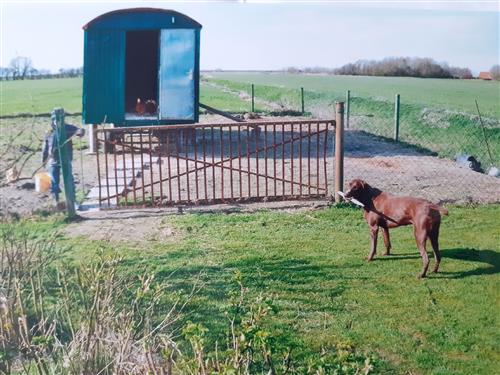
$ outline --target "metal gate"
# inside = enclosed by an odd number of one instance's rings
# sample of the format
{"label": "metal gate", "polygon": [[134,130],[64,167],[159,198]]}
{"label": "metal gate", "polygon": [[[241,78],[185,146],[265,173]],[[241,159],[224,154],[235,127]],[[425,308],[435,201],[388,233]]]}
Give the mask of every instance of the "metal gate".
{"label": "metal gate", "polygon": [[214,203],[318,198],[329,196],[329,181],[333,181],[333,144],[335,121],[331,120],[259,122],[232,124],[200,124],[194,125],[101,129],[96,132],[97,141],[104,146],[97,153],[97,165],[99,182],[98,191],[99,207],[106,208],[164,206],[183,204],[209,204]]}

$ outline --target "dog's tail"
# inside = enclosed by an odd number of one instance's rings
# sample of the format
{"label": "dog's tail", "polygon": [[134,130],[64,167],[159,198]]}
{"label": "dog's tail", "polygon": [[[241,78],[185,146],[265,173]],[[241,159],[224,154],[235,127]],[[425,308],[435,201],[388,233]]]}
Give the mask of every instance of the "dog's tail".
{"label": "dog's tail", "polygon": [[444,207],[440,206],[436,204],[434,204],[433,203],[432,208],[440,212],[441,215],[448,216],[449,214],[449,210]]}

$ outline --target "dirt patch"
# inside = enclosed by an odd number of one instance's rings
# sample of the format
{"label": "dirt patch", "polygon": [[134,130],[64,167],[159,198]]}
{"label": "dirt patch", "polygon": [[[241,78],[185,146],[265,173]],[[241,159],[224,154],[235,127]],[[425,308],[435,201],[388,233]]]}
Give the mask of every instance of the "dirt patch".
{"label": "dirt patch", "polygon": [[75,238],[82,237],[89,240],[99,240],[115,242],[125,242],[129,244],[157,241],[163,243],[177,240],[182,236],[175,229],[162,221],[163,214],[156,214],[153,212],[147,212],[141,213],[128,211],[124,212],[107,213],[99,215],[90,215],[84,218],[84,220],[73,223],[66,227],[63,233],[71,238]]}

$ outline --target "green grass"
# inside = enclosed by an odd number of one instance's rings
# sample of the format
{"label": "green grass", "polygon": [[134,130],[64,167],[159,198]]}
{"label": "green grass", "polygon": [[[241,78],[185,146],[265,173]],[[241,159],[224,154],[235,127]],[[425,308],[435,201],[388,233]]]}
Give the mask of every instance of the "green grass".
{"label": "green grass", "polygon": [[75,259],[87,259],[101,246],[118,251],[125,259],[122,264],[123,272],[133,275],[140,269],[153,269],[159,278],[168,277],[173,288],[180,293],[188,294],[194,279],[200,274],[205,285],[190,303],[184,320],[202,324],[209,329],[208,349],[228,327],[223,311],[228,306],[234,272],[241,271],[244,284],[253,296],[261,293],[274,296],[279,311],[270,317],[268,328],[276,336],[280,347],[293,347],[293,356],[304,363],[322,348],[349,342],[361,352],[373,354],[383,362],[378,367],[378,373],[463,374],[494,374],[499,364],[500,342],[498,312],[499,305],[498,292],[500,265],[500,236],[498,225],[499,205],[478,207],[452,207],[442,226],[441,243],[443,258],[440,274],[421,280],[415,279],[421,267],[421,260],[416,249],[411,228],[402,228],[392,231],[394,256],[378,258],[370,264],[364,261],[369,244],[367,227],[359,210],[345,207],[298,213],[262,212],[251,214],[194,214],[165,217],[162,226],[174,227],[177,238],[166,242],[150,241],[142,245],[92,242],[82,238],[67,240],[74,248]]}
{"label": "green grass", "polygon": [[48,113],[55,107],[62,107],[69,113],[81,112],[82,100],[82,78],[62,78],[60,79],[54,79],[7,81],[0,82],[0,87],[1,97],[0,116],[16,114],[17,113],[30,113],[35,114],[44,113]]}
{"label": "green grass", "polygon": [[220,72],[207,75],[218,79],[227,80],[249,84],[273,86],[297,90],[302,88],[323,93],[329,93],[340,99],[345,97],[346,90],[351,90],[351,96],[369,97],[392,101],[393,103],[395,94],[400,93],[402,103],[409,104],[415,104],[431,108],[442,108],[476,114],[476,110],[474,100],[477,99],[484,114],[493,117],[500,118],[500,82],[496,81],[436,79],[427,79],[400,77],[334,76],[301,75],[280,73],[230,73]]}
{"label": "green grass", "polygon": [[[437,153],[443,157],[453,158],[458,154],[470,154],[476,156],[486,169],[491,165],[500,165],[500,131],[499,120],[495,118],[485,118],[486,126],[484,133],[471,109],[470,113],[460,112],[462,104],[471,99],[474,105],[474,95],[480,93],[495,98],[494,92],[488,92],[487,88],[499,88],[498,83],[472,81],[412,79],[408,78],[354,77],[329,77],[320,77],[326,81],[339,79],[345,84],[347,78],[352,79],[353,86],[360,85],[359,80],[366,79],[363,95],[374,94],[375,96],[358,96],[354,91],[351,98],[350,115],[352,127],[389,138],[393,138],[394,128],[394,105],[391,98],[380,96],[392,88],[391,83],[411,82],[415,91],[409,98],[402,97],[400,113],[400,140],[422,147]],[[225,78],[207,78],[213,83],[237,92],[250,93],[250,81],[263,82],[255,86],[255,96],[274,103],[284,103],[287,108],[299,110],[300,106],[299,90],[291,88],[296,85],[302,85],[307,88],[305,94],[306,112],[313,109],[327,117],[333,117],[333,102],[345,99],[343,90],[337,91],[337,86],[327,89],[323,81],[317,81],[317,76],[270,74],[240,74],[218,73],[213,76]],[[450,103],[448,107],[443,104],[432,103],[421,96],[419,89],[425,92],[439,92],[443,95],[450,91],[449,86],[457,82],[482,89],[473,91],[462,96],[463,92],[448,94]],[[376,93],[368,89],[372,81],[382,86],[381,91]],[[485,134],[491,153],[491,159],[486,145]],[[423,82],[427,82],[428,87],[423,90]],[[433,84],[442,88],[435,90]],[[479,99],[484,113],[483,102]],[[382,80],[388,80],[385,85]],[[417,80],[420,86],[415,85]]]}
{"label": "green grass", "polygon": [[234,112],[246,112],[250,111],[251,107],[248,101],[246,101],[233,94],[226,92],[215,87],[209,85],[202,81],[200,89],[200,102],[211,106],[215,108],[223,111]]}
{"label": "green grass", "polygon": [[[306,112],[316,108],[326,117],[333,117],[333,102],[345,99],[345,90],[349,88],[352,92],[351,113],[352,124],[357,128],[390,138],[393,134],[393,99],[396,92],[401,93],[401,111],[400,140],[437,152],[442,157],[452,158],[461,153],[475,155],[486,169],[492,164],[498,166],[500,162],[500,108],[499,103],[500,83],[475,80],[422,79],[391,77],[316,76],[309,75],[250,73],[210,73],[201,81],[200,102],[219,109],[232,112],[246,112],[250,110],[250,102],[239,96],[240,91],[250,96],[250,83],[255,82],[255,94],[258,101],[273,103],[275,108],[300,110],[299,86],[305,88]],[[37,113],[46,113],[56,106],[62,106],[69,112],[81,112],[81,78],[30,81],[14,81],[2,82],[2,115],[24,112]],[[491,152],[490,160],[483,132],[479,125],[475,110],[474,99],[478,99],[487,124],[485,132]],[[257,102],[256,111],[268,111],[272,108]]]}

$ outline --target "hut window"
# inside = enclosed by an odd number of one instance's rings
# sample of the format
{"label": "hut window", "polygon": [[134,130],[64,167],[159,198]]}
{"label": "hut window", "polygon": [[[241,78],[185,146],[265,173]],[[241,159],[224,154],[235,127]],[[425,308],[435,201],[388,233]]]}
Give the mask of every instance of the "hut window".
{"label": "hut window", "polygon": [[138,98],[142,104],[151,101],[158,102],[158,56],[159,34],[159,30],[147,31],[128,31],[126,34],[126,50],[125,73],[125,107],[127,113],[143,115],[155,115],[155,113],[138,113],[137,106]]}

